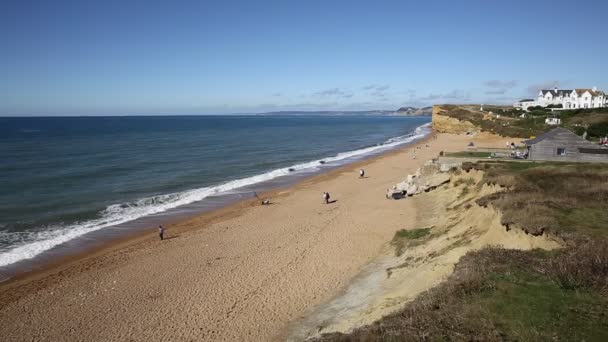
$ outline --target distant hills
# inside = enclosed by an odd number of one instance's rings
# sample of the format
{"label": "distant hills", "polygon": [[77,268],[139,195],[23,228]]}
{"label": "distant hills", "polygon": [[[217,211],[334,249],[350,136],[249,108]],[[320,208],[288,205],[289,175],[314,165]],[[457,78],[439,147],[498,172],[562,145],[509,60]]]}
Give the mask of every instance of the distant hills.
{"label": "distant hills", "polygon": [[428,107],[417,108],[413,107],[403,107],[399,108],[396,112],[397,114],[411,116],[418,116],[431,115],[432,113],[432,107],[430,106]]}
{"label": "distant hills", "polygon": [[422,116],[431,115],[432,111],[432,107],[414,108],[416,107],[401,107],[397,111],[389,110],[381,110],[359,111],[281,111],[262,113],[259,115],[303,115],[315,115],[338,116],[351,116],[355,115],[368,116]]}

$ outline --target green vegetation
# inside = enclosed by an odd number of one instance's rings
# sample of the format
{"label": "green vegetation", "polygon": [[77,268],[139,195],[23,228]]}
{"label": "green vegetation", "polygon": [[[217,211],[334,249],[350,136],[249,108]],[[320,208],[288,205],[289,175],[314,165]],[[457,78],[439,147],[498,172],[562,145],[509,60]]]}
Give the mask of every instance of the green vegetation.
{"label": "green vegetation", "polygon": [[[547,114],[543,110],[543,115],[542,120],[538,118],[532,121],[522,121],[520,124],[518,118],[506,117],[497,118],[484,115],[484,113],[478,112],[452,105],[442,106],[443,111],[441,114],[463,121],[468,121],[482,130],[482,131],[489,132],[503,136],[527,138],[541,134],[547,129],[544,120]],[[509,112],[512,116],[516,117],[515,112]],[[542,121],[542,125],[537,124]],[[502,110],[503,115],[506,112]],[[521,115],[522,111],[517,114]]]}
{"label": "green vegetation", "polygon": [[[608,135],[608,108],[583,109],[552,111],[548,108],[537,106],[528,108],[528,112],[518,110],[487,106],[485,109],[498,115],[490,116],[480,112],[454,105],[444,105],[442,114],[463,121],[469,121],[482,130],[503,136],[510,137],[528,138],[532,136],[537,136],[556,126],[545,125],[545,119],[549,117],[556,117],[562,120],[562,126],[571,130],[581,136],[586,130],[588,139],[595,140]],[[525,112],[525,118],[519,117]]]}
{"label": "green vegetation", "polygon": [[552,251],[536,250],[526,251],[489,248],[465,255],[456,266],[453,274],[442,284],[422,294],[403,309],[368,326],[361,327],[348,334],[325,334],[319,341],[462,341],[608,341],[608,210],[608,165],[595,164],[541,163],[522,163],[489,161],[462,165],[465,172],[472,169],[485,170],[481,183],[501,185],[504,190],[477,200],[477,204],[483,206],[492,205],[503,213],[503,223],[507,229],[523,229],[532,234],[549,233],[560,236],[564,243],[563,248]]}
{"label": "green vegetation", "polygon": [[444,156],[450,157],[481,158],[488,158],[492,155],[491,154],[490,152],[482,152],[466,151],[463,151],[459,152],[448,153],[450,152],[444,152]]}
{"label": "green vegetation", "polygon": [[402,229],[396,232],[391,242],[391,243],[395,248],[395,254],[398,256],[402,255],[406,247],[418,245],[423,241],[420,240],[430,234],[430,228],[419,228],[417,229],[408,230]]}
{"label": "green vegetation", "polygon": [[[357,329],[349,334],[324,334],[320,341],[491,341],[604,341],[608,339],[608,300],[602,292],[602,281],[588,282],[579,281],[591,277],[591,272],[600,272],[605,284],[605,278],[608,274],[608,259],[603,260],[603,265],[593,260],[596,255],[573,255],[564,252],[524,251],[489,248],[463,256],[447,281],[423,294],[400,311],[370,325]],[[563,276],[562,265],[571,274],[580,274],[569,280]],[[598,251],[608,245],[594,246],[593,250]],[[578,272],[574,269],[582,266],[582,270]]]}
{"label": "green vegetation", "polygon": [[594,108],[592,109],[581,109],[560,111],[559,116],[562,120],[562,125],[567,128],[570,129],[580,135],[587,131],[587,138],[590,140],[597,140],[601,137],[604,137],[608,135],[608,108]]}
{"label": "green vegetation", "polygon": [[[561,163],[532,163],[499,162],[495,163],[481,163],[464,166],[485,170],[483,182],[510,188],[510,190],[478,199],[477,203],[484,206],[491,204],[503,211],[502,221],[505,226],[515,225],[532,234],[540,234],[546,231],[558,235],[569,234],[575,232],[582,234],[602,234],[608,237],[608,214],[604,214],[608,205],[608,166],[603,164]],[[606,229],[587,230],[583,227],[606,227]],[[572,215],[576,215],[580,220],[574,220]]]}

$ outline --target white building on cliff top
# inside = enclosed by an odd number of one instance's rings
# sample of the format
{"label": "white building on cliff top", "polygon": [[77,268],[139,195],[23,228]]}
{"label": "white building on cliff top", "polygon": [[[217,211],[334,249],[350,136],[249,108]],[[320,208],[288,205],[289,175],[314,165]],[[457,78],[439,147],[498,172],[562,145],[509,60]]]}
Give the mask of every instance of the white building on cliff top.
{"label": "white building on cliff top", "polygon": [[595,87],[591,89],[579,89],[569,90],[557,89],[557,86],[555,89],[551,90],[544,89],[539,91],[538,95],[536,100],[532,99],[528,99],[522,100],[514,104],[514,107],[526,110],[528,107],[539,106],[545,107],[550,106],[557,106],[561,105],[561,108],[566,109],[593,108],[608,107],[608,96],[602,91],[600,91]]}

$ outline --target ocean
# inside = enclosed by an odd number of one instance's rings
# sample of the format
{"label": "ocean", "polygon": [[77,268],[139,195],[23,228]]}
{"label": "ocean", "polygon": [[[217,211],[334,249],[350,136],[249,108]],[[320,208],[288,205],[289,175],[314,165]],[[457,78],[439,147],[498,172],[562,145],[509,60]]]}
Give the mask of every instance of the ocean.
{"label": "ocean", "polygon": [[254,192],[289,185],[302,178],[383,152],[418,139],[429,133],[430,117],[291,115],[219,116],[44,117],[26,118],[0,118],[0,273],[9,269],[32,267],[32,260],[48,260],[65,251],[101,241],[105,237],[150,227],[175,215],[189,215],[214,208],[242,198],[251,198]]}

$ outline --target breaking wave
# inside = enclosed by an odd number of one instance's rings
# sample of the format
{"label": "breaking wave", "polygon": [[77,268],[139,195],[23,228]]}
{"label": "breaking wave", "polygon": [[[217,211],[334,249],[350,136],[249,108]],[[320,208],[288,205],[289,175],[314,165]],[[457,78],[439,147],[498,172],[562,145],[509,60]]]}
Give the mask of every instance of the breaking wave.
{"label": "breaking wave", "polygon": [[177,207],[200,201],[210,196],[229,193],[243,187],[272,180],[281,177],[300,173],[315,172],[327,167],[339,165],[388,150],[400,145],[408,143],[424,137],[430,133],[430,123],[417,127],[412,134],[391,138],[380,144],[356,150],[340,153],[334,156],[273,170],[265,173],[231,181],[218,185],[140,199],[135,201],[110,205],[99,213],[99,218],[64,226],[46,227],[42,230],[34,232],[22,232],[16,233],[0,232],[0,238],[4,241],[11,241],[11,247],[0,251],[0,267],[9,265],[23,260],[30,259],[57,246],[91,232],[135,220],[143,217],[168,211]]}

